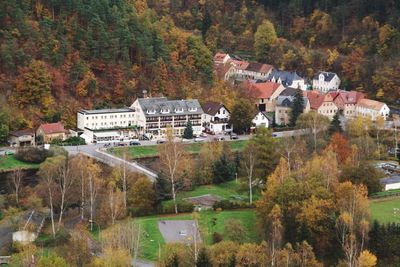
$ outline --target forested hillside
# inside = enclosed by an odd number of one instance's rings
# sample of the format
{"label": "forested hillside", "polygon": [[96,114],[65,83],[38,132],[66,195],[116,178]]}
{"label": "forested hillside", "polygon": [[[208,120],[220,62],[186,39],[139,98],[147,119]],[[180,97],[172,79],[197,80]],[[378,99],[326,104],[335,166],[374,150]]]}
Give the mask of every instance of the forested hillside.
{"label": "forested hillside", "polygon": [[[365,91],[373,98],[394,102],[400,97],[400,18],[400,2],[393,0],[382,1],[378,0],[329,1],[293,0],[280,1],[274,0],[253,1],[247,0],[224,1],[220,0],[91,0],[2,0],[0,6],[0,88],[2,113],[0,117],[2,121],[8,121],[10,129],[36,125],[42,121],[54,121],[60,118],[70,127],[75,126],[75,114],[78,109],[128,105],[145,90],[154,95],[162,94],[177,98],[197,98],[224,97],[232,101],[235,95],[212,75],[212,55],[217,51],[223,51],[262,61],[287,70],[295,70],[310,79],[317,70],[329,70],[337,72],[342,79],[343,88]],[[275,36],[267,46],[254,46],[255,40],[264,33]],[[259,27],[266,20],[272,21],[272,28]]]}

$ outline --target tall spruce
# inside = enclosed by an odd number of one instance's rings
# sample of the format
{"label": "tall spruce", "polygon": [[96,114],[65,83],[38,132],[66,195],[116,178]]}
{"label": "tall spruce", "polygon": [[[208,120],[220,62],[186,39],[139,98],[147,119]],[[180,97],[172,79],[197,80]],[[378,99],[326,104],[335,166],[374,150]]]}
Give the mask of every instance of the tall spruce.
{"label": "tall spruce", "polygon": [[193,137],[193,130],[191,121],[188,121],[184,130],[183,138],[188,139],[192,139]]}
{"label": "tall spruce", "polygon": [[201,248],[203,249],[200,249],[196,263],[196,267],[210,267],[212,266],[211,262],[209,258],[209,256],[206,249],[205,248]]}
{"label": "tall spruce", "polygon": [[302,91],[299,89],[297,89],[295,93],[292,110],[291,112],[290,123],[291,126],[295,126],[296,124],[297,119],[304,111],[304,107],[305,105]]}
{"label": "tall spruce", "polygon": [[334,116],[330,124],[329,131],[330,134],[333,134],[337,132],[342,133],[343,131],[339,117],[339,112],[337,112]]}

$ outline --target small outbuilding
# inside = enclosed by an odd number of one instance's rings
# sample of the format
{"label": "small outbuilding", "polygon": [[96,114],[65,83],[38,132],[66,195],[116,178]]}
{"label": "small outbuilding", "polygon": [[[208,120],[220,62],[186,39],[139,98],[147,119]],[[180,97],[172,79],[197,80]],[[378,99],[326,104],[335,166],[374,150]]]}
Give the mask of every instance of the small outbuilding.
{"label": "small outbuilding", "polygon": [[386,191],[389,190],[400,189],[400,175],[395,175],[393,176],[392,176],[384,178],[381,179],[380,182],[384,187],[385,192]]}

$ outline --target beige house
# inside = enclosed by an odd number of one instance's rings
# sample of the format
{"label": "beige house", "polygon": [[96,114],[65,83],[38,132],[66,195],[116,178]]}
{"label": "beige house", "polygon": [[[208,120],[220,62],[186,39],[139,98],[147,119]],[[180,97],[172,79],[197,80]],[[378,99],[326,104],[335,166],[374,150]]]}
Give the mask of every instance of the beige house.
{"label": "beige house", "polygon": [[63,125],[59,122],[55,123],[52,123],[42,124],[37,128],[36,135],[43,140],[44,143],[49,143],[55,140],[65,140],[66,138],[66,132]]}
{"label": "beige house", "polygon": [[390,109],[389,108],[385,103],[373,100],[367,99],[362,99],[357,103],[356,108],[356,115],[358,116],[367,117],[371,118],[372,121],[375,121],[378,117],[382,117],[386,120],[388,117],[390,113]]}
{"label": "beige house", "polygon": [[275,111],[276,101],[278,97],[285,89],[285,88],[282,84],[271,82],[253,83],[249,82],[245,85],[251,96],[257,99],[256,105],[259,111],[273,112]]}
{"label": "beige house", "polygon": [[[278,125],[288,125],[290,122],[291,112],[295,98],[296,89],[292,88],[286,88],[277,99],[276,103],[275,116],[275,124]],[[310,103],[307,98],[308,97],[303,97],[304,106],[304,110],[303,113],[306,113],[310,111]]]}
{"label": "beige house", "polygon": [[334,102],[334,100],[331,94],[324,94],[318,91],[306,91],[305,94],[307,97],[310,103],[310,108],[318,113],[327,117],[331,120],[332,120],[334,116],[338,111],[339,110],[337,106]]}
{"label": "beige house", "polygon": [[352,91],[343,91],[342,90],[335,92],[331,92],[330,94],[333,98],[336,105],[341,112],[344,117],[349,118],[356,116],[356,105],[360,100],[364,98],[364,94],[360,92]]}
{"label": "beige house", "polygon": [[30,129],[24,129],[22,130],[10,132],[8,141],[10,145],[10,146],[17,147],[30,146],[34,145],[35,139],[35,134],[34,130]]}

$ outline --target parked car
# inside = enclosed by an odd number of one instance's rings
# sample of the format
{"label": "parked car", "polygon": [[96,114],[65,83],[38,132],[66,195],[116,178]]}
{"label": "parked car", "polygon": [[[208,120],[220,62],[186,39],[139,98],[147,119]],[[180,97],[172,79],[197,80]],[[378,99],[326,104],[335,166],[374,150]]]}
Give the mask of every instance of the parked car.
{"label": "parked car", "polygon": [[218,136],[213,139],[216,141],[223,141],[226,139],[222,136]]}
{"label": "parked car", "polygon": [[272,136],[273,137],[275,138],[279,136],[275,133],[273,133]]}
{"label": "parked car", "polygon": [[239,139],[238,135],[234,133],[231,133],[230,138],[231,140],[235,140]]}
{"label": "parked car", "polygon": [[119,144],[118,142],[118,146],[123,147],[123,146],[127,146],[127,143],[120,142]]}
{"label": "parked car", "polygon": [[128,144],[131,146],[137,146],[142,144],[138,141],[132,141]]}
{"label": "parked car", "polygon": [[156,143],[158,144],[162,144],[166,142],[166,140],[164,139],[158,139]]}
{"label": "parked car", "polygon": [[207,134],[203,132],[202,133],[201,132],[199,136],[202,137],[207,137]]}
{"label": "parked car", "polygon": [[194,142],[201,142],[205,141],[205,138],[197,137],[198,138],[194,138]]}

